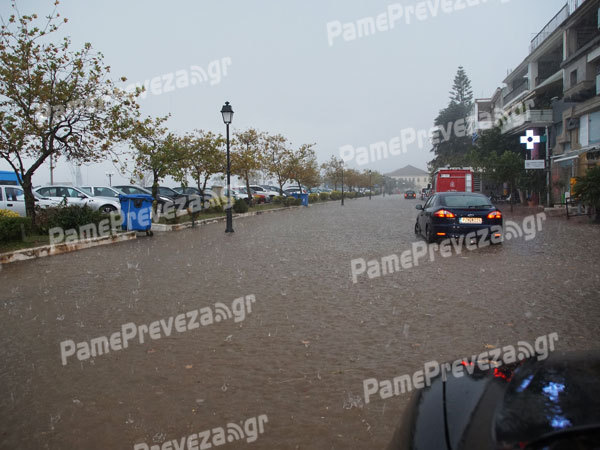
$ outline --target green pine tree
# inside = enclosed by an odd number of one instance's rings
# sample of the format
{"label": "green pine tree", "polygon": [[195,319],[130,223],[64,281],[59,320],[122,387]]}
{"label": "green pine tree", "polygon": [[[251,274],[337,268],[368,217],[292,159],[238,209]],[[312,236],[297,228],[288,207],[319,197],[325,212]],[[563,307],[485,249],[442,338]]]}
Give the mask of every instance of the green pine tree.
{"label": "green pine tree", "polygon": [[469,111],[473,102],[473,94],[470,80],[467,75],[463,67],[459,66],[457,73],[454,79],[454,83],[450,92],[450,101],[462,105],[468,109]]}
{"label": "green pine tree", "polygon": [[459,65],[450,94],[450,101],[447,107],[440,111],[434,122],[436,126],[444,129],[445,133],[438,132],[438,139],[434,143],[432,151],[436,156],[429,164],[431,170],[448,165],[453,166],[462,166],[467,165],[468,154],[472,146],[471,138],[465,130],[473,102],[473,95],[470,81],[463,67]]}

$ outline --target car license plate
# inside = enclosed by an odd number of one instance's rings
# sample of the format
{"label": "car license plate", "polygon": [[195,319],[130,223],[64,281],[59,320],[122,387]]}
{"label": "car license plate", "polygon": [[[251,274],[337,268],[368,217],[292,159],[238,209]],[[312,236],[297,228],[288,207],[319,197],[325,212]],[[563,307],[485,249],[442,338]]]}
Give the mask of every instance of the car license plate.
{"label": "car license plate", "polygon": [[459,219],[459,223],[472,224],[482,224],[482,218],[478,217],[462,217]]}

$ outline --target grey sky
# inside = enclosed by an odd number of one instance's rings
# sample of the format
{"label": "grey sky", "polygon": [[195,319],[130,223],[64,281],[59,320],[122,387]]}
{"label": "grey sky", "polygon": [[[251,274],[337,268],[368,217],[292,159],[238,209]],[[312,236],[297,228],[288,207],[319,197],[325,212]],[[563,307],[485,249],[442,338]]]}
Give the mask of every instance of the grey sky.
{"label": "grey sky", "polygon": [[[339,151],[341,145],[365,146],[378,141],[388,141],[405,128],[430,129],[436,114],[448,103],[448,93],[458,66],[463,65],[472,82],[475,97],[488,97],[507,74],[507,69],[516,67],[527,54],[529,42],[564,4],[566,0],[489,0],[485,3],[420,21],[413,18],[409,26],[402,20],[391,30],[347,42],[337,38],[329,47],[326,26],[331,21],[351,22],[385,12],[389,4],[415,5],[416,0],[401,0],[397,2],[345,0],[329,1],[179,1],[105,0],[101,2],[62,0],[59,11],[70,20],[64,29],[72,38],[76,48],[87,41],[104,54],[114,76],[127,76],[128,83],[144,81],[195,65],[207,69],[210,62],[228,57],[232,60],[220,82],[213,85],[208,81],[156,95],[149,94],[140,101],[144,113],[154,115],[172,114],[169,125],[172,130],[182,132],[198,128],[225,133],[219,111],[224,101],[229,99],[235,111],[233,126],[238,129],[250,127],[287,136],[295,146],[315,141],[320,163]],[[424,168],[432,156],[428,146],[421,150],[414,144],[405,154],[359,167],[387,172],[409,164]],[[110,163],[83,167],[83,183],[107,184],[106,170],[116,171]],[[21,12],[48,13],[52,2],[20,0]],[[60,162],[54,180],[71,180],[71,173],[65,162]],[[36,185],[49,182],[47,165],[33,178]],[[9,11],[4,1],[0,13],[5,17]],[[129,181],[117,174],[112,183]],[[0,162],[0,168],[8,169],[6,162]]]}

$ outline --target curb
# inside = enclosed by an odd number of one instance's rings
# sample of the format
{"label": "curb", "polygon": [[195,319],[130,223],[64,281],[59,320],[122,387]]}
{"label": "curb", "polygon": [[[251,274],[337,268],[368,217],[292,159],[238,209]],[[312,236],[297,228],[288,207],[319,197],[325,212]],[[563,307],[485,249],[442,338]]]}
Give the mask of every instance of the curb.
{"label": "curb", "polygon": [[27,260],[67,253],[93,247],[115,243],[129,240],[136,239],[136,233],[133,231],[119,234],[105,236],[75,241],[73,242],[29,248],[0,254],[0,264],[5,264],[14,262]]}
{"label": "curb", "polygon": [[[165,224],[159,224],[153,223],[151,228],[153,232],[160,232],[177,231],[185,229],[192,228],[192,222],[185,222],[185,223],[169,225]],[[233,218],[241,218],[248,217],[279,211],[302,208],[302,206],[292,206],[288,207],[276,208],[260,211],[256,211],[238,214],[233,214]],[[213,223],[223,222],[226,221],[226,216],[221,216],[209,219],[199,220],[195,222],[195,226],[201,226]]]}

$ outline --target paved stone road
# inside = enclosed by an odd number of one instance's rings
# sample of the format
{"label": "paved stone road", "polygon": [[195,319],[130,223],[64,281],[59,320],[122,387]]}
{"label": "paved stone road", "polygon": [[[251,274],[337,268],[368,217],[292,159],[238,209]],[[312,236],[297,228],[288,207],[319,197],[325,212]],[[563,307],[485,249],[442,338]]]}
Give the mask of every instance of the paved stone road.
{"label": "paved stone road", "polygon": [[[344,208],[335,203],[237,220],[234,235],[225,236],[223,223],[80,252],[5,266],[0,273],[1,384],[1,448],[96,449],[132,449],[136,443],[157,444],[265,414],[269,417],[256,442],[225,442],[224,448],[333,449],[385,448],[410,396],[363,402],[363,379],[387,379],[421,369],[428,360],[446,361],[480,352],[488,346],[504,346],[552,332],[559,333],[558,349],[598,348],[600,227],[548,218],[534,240],[514,239],[500,245],[422,263],[419,267],[372,279],[362,276],[353,285],[349,265],[354,258],[377,259],[412,248],[415,201],[392,197],[348,201]],[[138,335],[123,349],[115,336],[107,353],[84,359],[93,339],[122,331],[123,324],[130,324],[125,332],[145,333],[141,344]],[[190,315],[199,310],[205,324],[193,330]],[[64,353],[79,351],[61,363],[61,342],[69,340]],[[229,306],[240,297],[229,319],[218,301]],[[508,217],[520,224],[522,216]]]}

